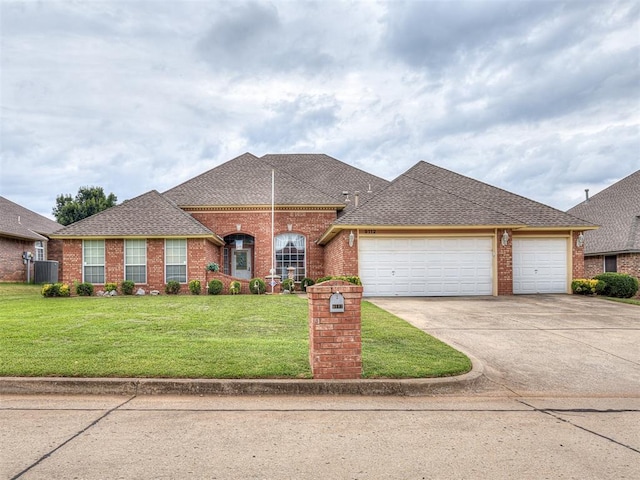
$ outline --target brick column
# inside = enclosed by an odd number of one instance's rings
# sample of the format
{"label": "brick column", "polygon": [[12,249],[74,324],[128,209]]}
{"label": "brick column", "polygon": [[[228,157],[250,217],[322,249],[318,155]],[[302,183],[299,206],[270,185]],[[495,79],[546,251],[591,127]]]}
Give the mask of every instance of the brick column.
{"label": "brick column", "polygon": [[502,244],[501,240],[505,229],[497,230],[496,243],[497,259],[498,295],[513,295],[513,264],[512,247],[513,241],[512,230],[506,229],[509,238],[506,246]]}
{"label": "brick column", "polygon": [[[363,287],[355,285],[343,281],[333,280],[308,287],[307,292],[309,303],[310,364],[314,379],[360,379],[362,375],[361,342],[361,302]],[[344,312],[330,313],[330,298],[334,292],[339,292],[344,298]]]}
{"label": "brick column", "polygon": [[585,269],[584,246],[584,239],[582,246],[577,246],[579,235],[583,232],[573,231],[571,237],[571,244],[570,246],[572,254],[572,277],[570,280],[578,278],[585,278]]}

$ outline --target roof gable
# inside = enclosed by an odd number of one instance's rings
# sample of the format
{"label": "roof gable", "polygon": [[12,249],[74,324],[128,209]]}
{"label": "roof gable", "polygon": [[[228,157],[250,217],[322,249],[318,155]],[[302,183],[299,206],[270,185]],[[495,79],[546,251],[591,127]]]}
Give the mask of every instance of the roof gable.
{"label": "roof gable", "polygon": [[600,229],[585,233],[585,254],[608,253],[631,251],[640,252],[640,169],[583,202],[570,209],[568,213],[599,225]]}
{"label": "roof gable", "polygon": [[275,204],[281,206],[330,206],[338,210],[348,206],[342,193],[347,191],[352,195],[358,190],[364,201],[389,183],[385,180],[370,174],[323,154],[296,154],[266,155],[259,158],[249,153],[245,153],[165,192],[164,195],[182,207],[215,206],[265,206],[271,204],[271,171],[275,171]]}
{"label": "roof gable", "polygon": [[372,200],[353,213],[338,220],[336,224],[395,225],[421,225],[514,226],[546,228],[566,227],[571,228],[593,226],[588,222],[548,206],[422,161],[394,180],[391,185]]}
{"label": "roof gable", "polygon": [[54,221],[21,206],[5,198],[0,196],[0,235],[31,240],[47,240],[46,236],[59,229],[61,225]]}
{"label": "roof gable", "polygon": [[214,233],[201,224],[190,215],[179,208],[172,202],[153,190],[72,224],[56,232],[54,236],[59,238],[78,237],[169,237],[173,236],[188,237],[214,237]]}

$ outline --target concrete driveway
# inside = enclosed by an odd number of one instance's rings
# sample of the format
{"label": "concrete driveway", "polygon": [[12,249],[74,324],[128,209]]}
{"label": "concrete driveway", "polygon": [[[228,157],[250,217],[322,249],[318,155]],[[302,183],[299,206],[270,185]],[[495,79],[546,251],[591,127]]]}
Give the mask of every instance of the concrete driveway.
{"label": "concrete driveway", "polygon": [[367,299],[376,305],[398,316],[474,358],[484,370],[484,381],[474,387],[476,392],[526,396],[569,396],[640,397],[640,307],[613,302],[598,298],[563,295],[536,295],[530,296],[442,298],[375,297]]}

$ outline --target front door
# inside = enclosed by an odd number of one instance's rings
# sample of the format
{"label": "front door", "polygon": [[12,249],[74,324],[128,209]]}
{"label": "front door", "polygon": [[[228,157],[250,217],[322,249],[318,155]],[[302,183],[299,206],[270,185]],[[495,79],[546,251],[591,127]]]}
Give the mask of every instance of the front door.
{"label": "front door", "polygon": [[251,279],[251,251],[248,249],[232,249],[231,263],[232,271],[232,276],[244,279]]}

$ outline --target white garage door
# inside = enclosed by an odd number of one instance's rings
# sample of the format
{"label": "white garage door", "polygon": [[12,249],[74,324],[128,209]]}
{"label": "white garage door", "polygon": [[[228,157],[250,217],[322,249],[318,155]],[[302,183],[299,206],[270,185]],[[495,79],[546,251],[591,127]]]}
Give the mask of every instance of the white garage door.
{"label": "white garage door", "polygon": [[549,238],[513,238],[513,294],[555,293],[567,293],[567,239]]}
{"label": "white garage door", "polygon": [[365,238],[360,239],[359,248],[360,276],[364,287],[364,296],[442,296],[491,295],[493,291],[492,274],[492,239],[488,237],[404,238]]}

